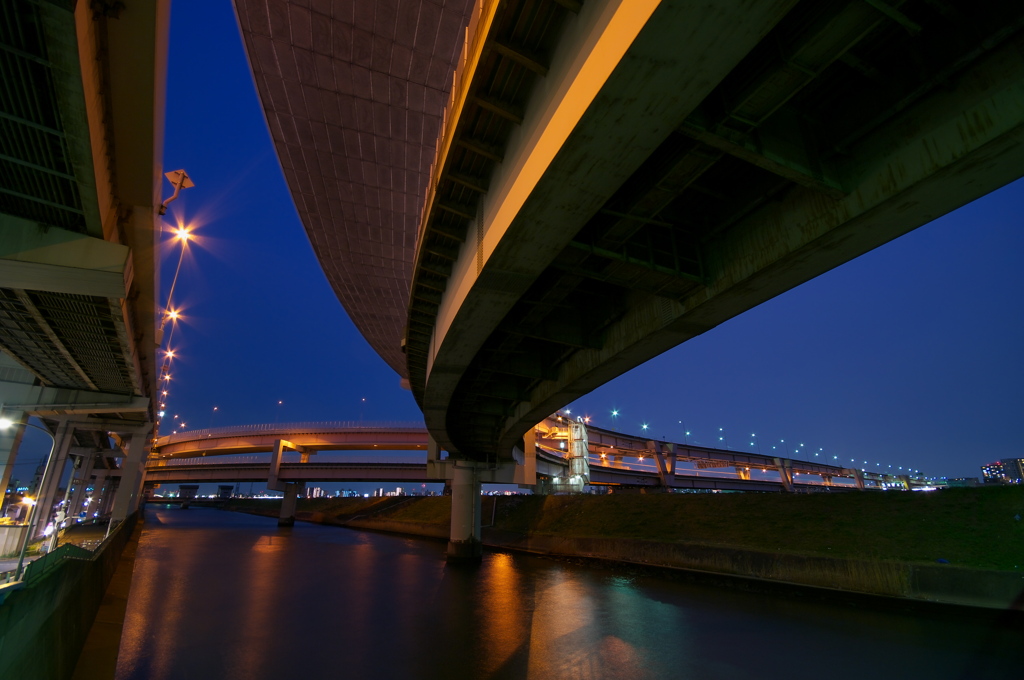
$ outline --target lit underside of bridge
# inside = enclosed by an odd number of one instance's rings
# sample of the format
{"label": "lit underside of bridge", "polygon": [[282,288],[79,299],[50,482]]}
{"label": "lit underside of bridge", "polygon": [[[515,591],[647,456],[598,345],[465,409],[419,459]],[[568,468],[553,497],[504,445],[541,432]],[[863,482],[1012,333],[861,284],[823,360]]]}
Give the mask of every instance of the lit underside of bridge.
{"label": "lit underside of bridge", "polygon": [[115,486],[122,489],[114,508],[115,522],[132,511],[139,497],[141,474],[155,413],[157,333],[156,318],[160,188],[169,0],[129,0],[122,2],[39,2],[35,0],[5,0],[0,9],[0,268],[0,415],[18,426],[0,430],[0,489],[6,490],[27,418],[37,416],[54,444],[47,471],[37,491],[39,511],[33,515],[33,533],[45,526],[66,465],[76,460],[71,485],[79,498],[92,477],[108,502]]}
{"label": "lit underside of bridge", "polygon": [[[442,447],[468,458],[506,457],[527,430],[545,415],[637,365],[791,288],[1017,178],[1024,172],[1024,65],[1019,48],[1023,9],[1007,5],[835,2],[731,3],[646,2],[651,18],[637,22],[644,3],[586,2],[576,15],[553,3],[511,2],[488,4],[460,73],[424,208],[406,337],[410,381],[430,429]],[[483,140],[500,161],[466,147]]]}
{"label": "lit underside of bridge", "polygon": [[[474,6],[460,53],[462,5],[440,10],[425,2],[406,16],[375,18],[373,10],[354,2],[346,47],[328,41],[338,22],[286,2],[235,1],[258,87],[293,196],[322,264],[347,310],[374,347],[410,384],[436,447],[446,451],[470,491],[475,468],[513,466],[513,480],[530,482],[534,425],[560,407],[672,347],[1024,175],[1024,60],[1021,48],[1024,7],[1017,3],[972,3],[964,0],[721,2],[585,0],[486,0]],[[399,301],[407,301],[401,346],[406,365],[396,365],[392,316]],[[391,271],[388,291],[404,280],[402,294],[381,294],[378,278],[357,279],[370,271]],[[410,210],[421,218],[410,242]],[[439,92],[448,96],[443,116],[436,108]],[[438,78],[446,56],[455,73]]]}
{"label": "lit underside of bridge", "polygon": [[[441,478],[460,478],[447,472],[451,461],[431,459],[432,442],[426,429],[415,424],[338,422],[236,426],[183,432],[161,437],[155,444],[153,458],[146,464],[146,479],[149,484],[265,483],[267,488],[284,492],[278,524],[288,527],[295,522],[296,501],[306,484],[313,482],[351,483],[382,482],[405,484],[436,482]],[[831,464],[778,458],[766,455],[663,441],[586,425],[558,413],[537,424],[530,433],[536,446],[531,465],[536,478],[535,490],[542,493],[581,491],[584,480],[571,478],[578,471],[593,488],[648,489],[655,491],[830,492],[922,488],[928,486],[927,478],[853,469]],[[477,470],[478,480],[502,482],[500,469]],[[401,457],[387,455],[392,452],[403,452]],[[411,454],[422,450],[422,457]]]}

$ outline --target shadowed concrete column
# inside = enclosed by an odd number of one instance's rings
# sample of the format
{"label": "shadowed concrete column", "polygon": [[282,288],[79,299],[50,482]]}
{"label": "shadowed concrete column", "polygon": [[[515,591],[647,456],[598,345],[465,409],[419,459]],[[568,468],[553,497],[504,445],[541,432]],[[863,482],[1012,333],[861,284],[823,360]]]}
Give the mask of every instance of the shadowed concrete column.
{"label": "shadowed concrete column", "polygon": [[305,488],[305,482],[286,482],[284,490],[284,497],[282,501],[278,522],[278,526],[293,526],[295,521],[295,516],[298,494]]}
{"label": "shadowed concrete column", "polygon": [[94,513],[99,511],[101,501],[108,493],[112,487],[112,482],[106,470],[96,472],[96,479],[93,485],[93,493],[87,497],[89,501],[88,506],[84,508],[87,514],[87,518],[92,518]]}
{"label": "shadowed concrete column", "polygon": [[144,474],[142,467],[148,448],[149,429],[144,429],[129,435],[123,447],[125,455],[122,465],[121,477],[114,499],[108,532],[123,520],[138,507],[138,497],[141,486],[140,479]]}
{"label": "shadowed concrete column", "polygon": [[785,458],[775,458],[774,461],[779,473],[780,479],[785,491],[790,492],[794,491],[792,472],[792,460]]}
{"label": "shadowed concrete column", "polygon": [[12,427],[0,430],[0,517],[6,505],[4,495],[11,478],[13,468],[25,429],[24,424],[27,420],[27,415],[20,411],[8,411],[2,414],[15,423]]}
{"label": "shadowed concrete column", "polygon": [[482,546],[480,541],[481,529],[480,513],[481,509],[481,485],[477,469],[470,462],[458,461],[453,465],[450,537],[446,556],[450,560],[479,560],[482,556]]}
{"label": "shadowed concrete column", "polygon": [[862,470],[853,469],[853,476],[855,481],[856,487],[860,490],[865,490],[865,485],[864,474]]}
{"label": "shadowed concrete column", "polygon": [[49,521],[70,448],[73,441],[74,428],[68,420],[62,419],[59,423],[54,438],[54,447],[43,478],[37,491],[37,504],[34,512],[30,536],[36,537]]}
{"label": "shadowed concrete column", "polygon": [[82,463],[80,467],[73,476],[73,480],[77,480],[71,500],[69,505],[68,512],[72,519],[72,524],[79,515],[84,509],[84,500],[86,496],[86,490],[89,485],[96,456],[94,453],[84,454]]}
{"label": "shadowed concrete column", "polygon": [[651,451],[656,463],[661,486],[666,487],[670,487],[674,476],[674,467],[673,463],[675,455],[674,445],[668,444],[659,445],[659,443],[652,440],[647,442],[647,448]]}
{"label": "shadowed concrete column", "polygon": [[116,493],[120,483],[120,477],[116,475],[112,474],[108,471],[107,474],[107,480],[104,486],[103,494],[97,508],[100,516],[109,516]]}

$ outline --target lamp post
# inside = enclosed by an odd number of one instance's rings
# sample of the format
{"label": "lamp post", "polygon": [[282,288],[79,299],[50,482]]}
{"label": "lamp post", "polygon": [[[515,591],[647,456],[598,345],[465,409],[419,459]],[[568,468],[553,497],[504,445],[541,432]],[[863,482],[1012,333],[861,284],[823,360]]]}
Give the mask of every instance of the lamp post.
{"label": "lamp post", "polygon": [[751,436],[753,441],[751,442],[751,446],[756,446],[757,450],[759,454],[761,453],[759,440],[757,438],[756,433],[752,433]]}
{"label": "lamp post", "polygon": [[31,523],[33,511],[36,501],[29,497],[24,497],[22,503],[28,506],[28,510],[25,520],[25,532],[22,538],[19,554],[19,559],[13,580],[20,581],[23,570],[24,559],[26,553],[29,535],[31,528]]}
{"label": "lamp post", "polygon": [[[18,564],[15,573],[14,581],[20,581],[23,570],[24,559],[32,531],[33,508],[37,503],[36,499],[31,501],[26,521],[26,529],[22,538]],[[51,445],[43,475],[41,479],[41,484],[45,484],[48,478],[51,469],[56,441],[54,436],[46,429],[30,423],[23,423],[27,427],[31,427],[45,433],[51,440]],[[6,429],[14,425],[14,421],[8,418],[0,416],[0,429]]]}
{"label": "lamp post", "polygon": [[[153,435],[158,435],[163,411],[167,396],[168,383],[170,379],[170,364],[175,355],[172,345],[173,335],[180,317],[180,309],[173,308],[173,297],[183,260],[188,249],[188,241],[192,238],[190,226],[181,226],[174,230],[174,238],[181,243],[178,261],[156,335],[156,341],[157,347],[164,347],[164,357],[161,363],[158,375],[159,386],[162,391],[160,415],[157,421],[157,428]],[[176,171],[181,173],[186,188],[192,185],[183,171]],[[169,320],[172,324],[165,343],[164,335],[165,327]],[[176,199],[179,188],[177,184],[174,196],[166,202]],[[168,173],[168,177],[174,184],[175,180]]]}

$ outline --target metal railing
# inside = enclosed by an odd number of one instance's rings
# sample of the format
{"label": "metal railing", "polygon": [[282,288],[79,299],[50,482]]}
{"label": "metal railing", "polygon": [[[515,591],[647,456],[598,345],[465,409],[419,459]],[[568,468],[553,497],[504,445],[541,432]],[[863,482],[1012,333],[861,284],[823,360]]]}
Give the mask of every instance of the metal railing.
{"label": "metal railing", "polygon": [[[170,467],[219,466],[269,466],[270,454],[248,456],[218,456],[164,459],[150,461],[146,464],[148,469],[153,470]],[[313,458],[304,465],[314,467],[320,465],[383,464],[423,464],[424,460],[412,460],[408,458],[375,456],[345,456],[342,460],[335,459]],[[300,462],[300,454],[294,453],[287,453],[282,456],[282,463],[287,464]],[[326,458],[332,458],[329,454]]]}
{"label": "metal railing", "polygon": [[250,433],[259,434],[289,434],[323,432],[334,432],[351,430],[368,431],[426,432],[423,422],[406,421],[324,421],[322,422],[308,422],[240,425],[192,430],[163,436],[158,439],[157,446],[162,446],[179,442],[213,437],[237,435]]}

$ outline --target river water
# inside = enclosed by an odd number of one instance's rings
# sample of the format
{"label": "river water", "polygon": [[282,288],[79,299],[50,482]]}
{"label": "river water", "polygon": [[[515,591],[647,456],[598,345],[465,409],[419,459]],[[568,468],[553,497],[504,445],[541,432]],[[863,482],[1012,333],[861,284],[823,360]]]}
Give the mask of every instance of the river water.
{"label": "river water", "polygon": [[487,552],[479,567],[452,567],[444,562],[444,543],[300,523],[281,530],[273,519],[208,509],[150,506],[138,551],[117,670],[117,680],[270,679],[329,677],[362,678],[589,679],[900,678],[1024,678],[1024,631],[992,617],[889,611],[862,603],[839,603],[799,594],[757,593],[696,582],[683,575],[557,560],[503,552]]}

